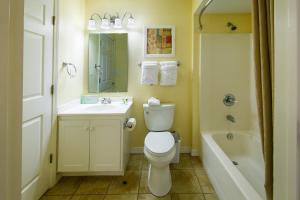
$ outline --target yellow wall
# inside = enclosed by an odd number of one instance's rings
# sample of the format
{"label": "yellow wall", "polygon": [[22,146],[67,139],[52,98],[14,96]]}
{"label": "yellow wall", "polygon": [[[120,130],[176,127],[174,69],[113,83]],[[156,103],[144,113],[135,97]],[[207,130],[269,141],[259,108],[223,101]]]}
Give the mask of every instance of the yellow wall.
{"label": "yellow wall", "polygon": [[192,10],[193,14],[196,14],[199,10],[199,8],[203,0],[193,0],[192,3]]}
{"label": "yellow wall", "polygon": [[[87,75],[85,71],[87,71],[87,67],[85,64],[85,60],[86,56],[84,56],[85,37],[86,28],[85,25],[85,0],[59,0],[59,17],[58,32],[59,30],[58,39],[58,100],[58,106],[67,102],[74,99],[79,98],[83,91],[84,86],[87,79]],[[76,78],[70,78],[67,74],[66,69],[62,69],[62,62],[69,62],[74,63],[77,67],[78,72]]]}
{"label": "yellow wall", "polygon": [[202,17],[203,28],[202,33],[233,33],[228,27],[227,26],[227,22],[231,22],[239,28],[233,32],[236,33],[251,33],[252,29],[251,22],[251,14],[249,13],[238,13],[234,14],[204,14]]}
{"label": "yellow wall", "polygon": [[[171,102],[177,104],[174,124],[173,128],[181,134],[183,146],[191,146],[192,119],[191,100],[191,78],[192,28],[191,11],[192,13],[192,0],[139,0],[131,0],[127,1],[119,0],[86,0],[86,21],[93,12],[103,13],[106,12],[112,13],[118,11],[129,11],[133,13],[136,18],[137,26],[135,30],[129,31],[129,78],[128,93],[122,94],[134,97],[133,115],[137,120],[137,126],[135,130],[132,134],[132,147],[142,147],[147,131],[144,122],[142,104],[146,102],[149,97],[153,96],[159,98],[163,102]],[[181,66],[178,69],[178,81],[176,87],[145,86],[140,84],[140,79],[141,69],[137,66],[138,61],[147,60],[143,58],[143,27],[147,25],[176,25],[176,58],[169,58],[171,61],[175,59],[181,62]],[[116,96],[121,94],[109,94]],[[149,60],[159,60],[154,58]],[[100,94],[104,96],[107,94]]]}

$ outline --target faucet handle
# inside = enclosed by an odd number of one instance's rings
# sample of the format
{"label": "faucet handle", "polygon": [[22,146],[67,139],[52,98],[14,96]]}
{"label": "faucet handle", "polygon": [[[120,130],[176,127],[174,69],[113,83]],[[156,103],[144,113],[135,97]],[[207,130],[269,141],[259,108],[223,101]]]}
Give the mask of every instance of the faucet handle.
{"label": "faucet handle", "polygon": [[223,99],[223,102],[225,106],[233,106],[234,104],[238,102],[233,94],[226,94]]}
{"label": "faucet handle", "polygon": [[111,98],[108,97],[106,100],[108,104],[109,102],[109,105],[112,101]]}

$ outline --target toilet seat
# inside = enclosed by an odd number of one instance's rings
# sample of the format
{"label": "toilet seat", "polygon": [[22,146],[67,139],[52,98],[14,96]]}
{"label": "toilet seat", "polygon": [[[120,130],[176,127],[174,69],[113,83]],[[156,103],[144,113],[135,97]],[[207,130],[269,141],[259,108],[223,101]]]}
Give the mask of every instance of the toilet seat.
{"label": "toilet seat", "polygon": [[145,140],[145,150],[147,150],[147,152],[153,155],[158,157],[162,157],[168,155],[173,149],[175,145],[175,142],[173,137],[171,133],[169,132],[149,132],[146,137]]}

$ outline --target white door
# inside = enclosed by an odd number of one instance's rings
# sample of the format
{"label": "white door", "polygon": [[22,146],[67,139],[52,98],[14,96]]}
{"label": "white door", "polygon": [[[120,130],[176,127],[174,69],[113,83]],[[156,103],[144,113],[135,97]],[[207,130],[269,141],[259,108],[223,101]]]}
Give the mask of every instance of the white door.
{"label": "white door", "polygon": [[52,15],[53,17],[53,0],[25,0],[24,11],[24,43],[23,66],[23,118],[22,141],[22,199],[27,200],[34,200],[39,198],[49,187],[50,176],[49,147],[51,131],[51,120],[52,98],[51,94],[52,74],[53,34]]}
{"label": "white door", "polygon": [[89,140],[90,138],[89,133],[90,129],[88,120],[60,120],[59,123],[59,134],[58,141],[59,139],[58,152],[58,172],[80,172],[89,170]]}
{"label": "white door", "polygon": [[92,120],[90,124],[91,129],[90,134],[90,171],[116,171],[121,170],[121,124],[120,120]]}

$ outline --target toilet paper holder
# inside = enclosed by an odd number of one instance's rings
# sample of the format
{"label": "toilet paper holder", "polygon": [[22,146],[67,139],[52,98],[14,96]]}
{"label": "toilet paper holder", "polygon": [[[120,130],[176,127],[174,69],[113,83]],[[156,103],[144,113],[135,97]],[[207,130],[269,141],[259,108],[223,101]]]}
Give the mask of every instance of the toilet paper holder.
{"label": "toilet paper holder", "polygon": [[128,124],[129,120],[130,119],[132,118],[127,118],[123,124],[123,128],[131,128],[135,126],[136,125],[130,124]]}

